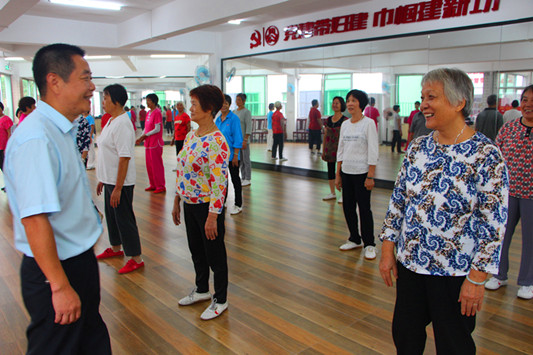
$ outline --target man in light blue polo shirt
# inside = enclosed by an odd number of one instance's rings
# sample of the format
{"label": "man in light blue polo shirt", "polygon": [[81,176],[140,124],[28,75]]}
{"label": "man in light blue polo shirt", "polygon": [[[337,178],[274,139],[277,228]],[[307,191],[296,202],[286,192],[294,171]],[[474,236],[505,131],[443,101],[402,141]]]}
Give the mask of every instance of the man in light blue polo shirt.
{"label": "man in light blue polo shirt", "polygon": [[54,44],[40,49],[35,56],[33,64],[34,77],[41,96],[37,108],[14,133],[6,149],[5,176],[10,205],[13,216],[15,247],[24,254],[21,267],[21,283],[23,299],[32,320],[27,330],[28,344],[27,353],[50,354],[76,354],[80,353],[111,354],[108,330],[99,313],[100,291],[98,268],[92,247],[102,232],[102,225],[93,204],[87,177],[76,147],[77,126],[72,123],[81,114],[89,110],[91,97],[95,88],[88,63],[83,58],[85,52],[80,48],[64,44]]}

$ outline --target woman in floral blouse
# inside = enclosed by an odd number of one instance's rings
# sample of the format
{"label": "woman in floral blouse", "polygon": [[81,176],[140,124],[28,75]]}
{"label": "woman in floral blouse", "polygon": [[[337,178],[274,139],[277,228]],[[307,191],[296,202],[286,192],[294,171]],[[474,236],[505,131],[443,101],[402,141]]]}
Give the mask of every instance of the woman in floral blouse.
{"label": "woman in floral blouse", "polygon": [[475,345],[471,335],[475,326],[475,314],[481,310],[487,274],[498,270],[499,258],[507,217],[508,183],[507,169],[501,153],[491,140],[467,126],[464,119],[470,114],[473,100],[473,85],[467,74],[457,69],[436,69],[425,75],[422,81],[422,102],[421,109],[427,120],[426,127],[436,130],[432,134],[418,138],[411,143],[398,176],[380,238],[383,242],[380,266],[380,272],[387,286],[392,286],[391,271],[396,279],[397,294],[393,322],[393,338],[399,354],[422,354],[425,346],[426,326],[432,321],[438,354],[475,354]]}
{"label": "woman in floral blouse", "polygon": [[215,114],[221,109],[224,99],[222,92],[215,85],[204,85],[191,90],[191,119],[199,125],[198,129],[187,134],[183,148],[178,155],[177,188],[172,215],[175,225],[181,224],[180,209],[180,199],[184,201],[184,216],[188,242],[196,274],[196,288],[187,296],[178,301],[181,307],[212,299],[209,290],[209,268],[214,272],[214,293],[211,305],[202,313],[201,318],[205,320],[217,317],[228,308],[227,298],[228,276],[227,258],[224,240],[224,203],[228,180],[229,149],[226,140],[213,121]]}
{"label": "woman in floral blouse", "polygon": [[498,273],[488,281],[485,287],[491,290],[495,290],[507,284],[507,275],[509,267],[509,249],[516,226],[521,219],[522,229],[522,251],[518,282],[519,288],[516,296],[525,299],[533,299],[533,218],[533,167],[533,84],[524,89],[521,96],[521,105],[522,117],[516,119],[505,124],[499,132],[495,142],[500,148],[509,169],[510,182],[509,203],[509,215],[501,256],[501,260]]}

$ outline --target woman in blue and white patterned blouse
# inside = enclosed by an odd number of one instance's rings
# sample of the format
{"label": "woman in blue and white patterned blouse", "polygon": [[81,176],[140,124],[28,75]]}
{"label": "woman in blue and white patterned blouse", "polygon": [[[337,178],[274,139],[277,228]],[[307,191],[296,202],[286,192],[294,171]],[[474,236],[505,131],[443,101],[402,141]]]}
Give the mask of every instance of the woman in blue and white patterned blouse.
{"label": "woman in blue and white patterned blouse", "polygon": [[393,338],[399,354],[422,354],[425,346],[427,325],[432,321],[438,354],[475,354],[475,345],[471,335],[475,326],[475,313],[481,310],[487,273],[497,273],[502,239],[505,231],[509,185],[506,165],[498,148],[485,136],[476,132],[464,122],[470,113],[473,100],[473,85],[467,74],[457,69],[436,69],[425,75],[422,81],[422,111],[426,118],[426,127],[435,130],[432,134],[418,138],[410,145],[397,179],[380,238],[383,242],[380,264],[380,272],[386,284],[392,286],[391,271],[396,279],[397,295],[393,321]]}

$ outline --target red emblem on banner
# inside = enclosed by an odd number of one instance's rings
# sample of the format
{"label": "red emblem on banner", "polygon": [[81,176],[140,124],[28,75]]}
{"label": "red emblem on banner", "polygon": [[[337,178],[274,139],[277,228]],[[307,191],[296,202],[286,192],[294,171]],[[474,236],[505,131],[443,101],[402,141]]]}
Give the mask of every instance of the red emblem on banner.
{"label": "red emblem on banner", "polygon": [[274,46],[278,41],[280,36],[279,29],[275,26],[272,25],[265,29],[263,26],[262,31],[262,35],[259,30],[255,30],[252,34],[250,38],[251,42],[250,45],[250,49],[256,48],[261,45],[265,46],[267,44],[270,46]]}
{"label": "red emblem on banner", "polygon": [[275,45],[278,41],[280,36],[278,28],[275,26],[269,26],[265,31],[265,38],[264,38],[266,43],[271,46]]}
{"label": "red emblem on banner", "polygon": [[250,38],[251,41],[250,45],[250,49],[260,46],[262,41],[261,34],[258,30],[255,30],[252,34]]}

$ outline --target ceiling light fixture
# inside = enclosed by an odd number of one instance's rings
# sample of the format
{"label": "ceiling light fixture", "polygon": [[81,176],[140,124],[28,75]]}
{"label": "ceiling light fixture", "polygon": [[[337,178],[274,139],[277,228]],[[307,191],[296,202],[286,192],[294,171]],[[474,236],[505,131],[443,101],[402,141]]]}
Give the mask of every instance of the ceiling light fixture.
{"label": "ceiling light fixture", "polygon": [[26,60],[22,57],[5,57],[4,59],[7,61],[23,61]]}
{"label": "ceiling light fixture", "polygon": [[239,24],[244,20],[242,19],[235,19],[237,20],[231,20],[227,22],[230,24],[237,25],[241,25]]}
{"label": "ceiling light fixture", "polygon": [[110,59],[113,57],[110,55],[96,55],[94,56],[85,56],[83,57],[87,60],[91,60],[106,59]]}
{"label": "ceiling light fixture", "polygon": [[50,3],[64,5],[93,8],[97,9],[119,11],[123,5],[118,3],[110,2],[106,1],[90,0],[49,0]]}
{"label": "ceiling light fixture", "polygon": [[151,58],[168,59],[181,58],[185,58],[185,55],[183,54],[154,54],[150,55]]}

